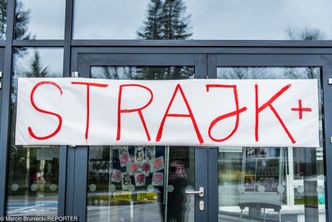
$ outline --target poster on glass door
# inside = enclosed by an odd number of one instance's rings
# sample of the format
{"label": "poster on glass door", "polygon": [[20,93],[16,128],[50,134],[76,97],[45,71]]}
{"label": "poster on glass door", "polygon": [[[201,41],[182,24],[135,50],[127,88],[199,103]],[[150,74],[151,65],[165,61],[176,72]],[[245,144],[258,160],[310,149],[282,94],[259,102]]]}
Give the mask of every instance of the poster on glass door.
{"label": "poster on glass door", "polygon": [[[223,80],[219,79],[171,80],[118,80],[67,78],[19,78],[18,83],[16,135],[15,145],[129,145],[152,146],[165,145],[182,146],[251,146],[256,147],[271,146],[319,147],[319,126],[318,85],[317,80],[296,80],[292,79],[274,80]],[[153,160],[153,148],[147,152],[137,149],[134,157],[136,162],[142,162],[147,159]],[[121,150],[122,166],[129,164],[129,157],[125,150]]]}

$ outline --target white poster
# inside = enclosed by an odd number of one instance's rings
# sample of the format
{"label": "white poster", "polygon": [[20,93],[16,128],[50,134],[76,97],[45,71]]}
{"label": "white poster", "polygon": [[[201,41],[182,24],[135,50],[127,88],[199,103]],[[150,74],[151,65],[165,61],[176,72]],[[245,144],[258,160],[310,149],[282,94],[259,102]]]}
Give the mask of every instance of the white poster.
{"label": "white poster", "polygon": [[311,147],[319,147],[319,117],[317,80],[220,80],[216,79],[176,80],[154,80],[150,81],[87,79],[79,78],[50,78],[46,79],[30,78],[20,78],[18,84],[17,107],[16,145],[165,145],[208,146],[276,146]]}

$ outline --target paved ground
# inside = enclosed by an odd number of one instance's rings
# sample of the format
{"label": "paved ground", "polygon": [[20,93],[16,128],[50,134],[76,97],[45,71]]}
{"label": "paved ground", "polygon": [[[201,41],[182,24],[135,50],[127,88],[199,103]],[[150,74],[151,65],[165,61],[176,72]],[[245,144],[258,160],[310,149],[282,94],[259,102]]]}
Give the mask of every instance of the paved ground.
{"label": "paved ground", "polygon": [[[163,222],[163,217],[164,211],[159,203],[146,203],[144,204],[129,205],[107,206],[88,206],[88,214],[87,212],[88,221],[98,221],[121,222]],[[44,201],[39,201],[33,198],[28,199],[24,199],[24,197],[17,197],[8,201],[8,215],[18,216],[29,215],[38,215],[42,216],[57,215],[57,201],[56,197],[49,197]],[[193,216],[193,203],[189,202],[187,204],[188,206],[184,213],[184,217],[186,222],[190,222],[194,221]]]}

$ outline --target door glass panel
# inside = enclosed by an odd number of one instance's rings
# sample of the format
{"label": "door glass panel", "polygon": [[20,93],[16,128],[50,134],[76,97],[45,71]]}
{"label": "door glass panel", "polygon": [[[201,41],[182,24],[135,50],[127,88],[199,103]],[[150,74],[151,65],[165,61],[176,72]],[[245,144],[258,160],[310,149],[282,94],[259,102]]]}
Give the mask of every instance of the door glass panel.
{"label": "door glass panel", "polygon": [[[322,222],[326,220],[325,209],[325,179],[322,134],[322,116],[320,111],[319,121],[320,123],[320,147],[307,148],[291,147],[219,147],[218,160],[218,175],[219,221],[263,221],[265,217],[265,221],[317,222]],[[282,67],[278,68],[258,67],[217,67],[217,78],[223,79],[318,79],[320,109],[322,109],[321,105],[322,93],[320,85],[320,67],[314,67],[293,68]]]}
{"label": "door glass panel", "polygon": [[146,0],[135,1],[129,0],[99,0],[97,4],[90,0],[80,0],[74,2],[74,22],[73,33],[74,39],[161,39],[165,40],[176,39],[197,39],[216,40],[220,39],[243,40],[275,40],[298,39],[307,40],[332,39],[332,21],[331,17],[332,1],[328,0],[285,0],[273,1],[251,0],[209,0],[205,1],[189,0],[158,1]]}
{"label": "door glass panel", "polygon": [[59,146],[15,146],[15,134],[17,91],[17,81],[18,77],[34,78],[53,77],[62,77],[63,50],[55,48],[51,49],[47,48],[15,48],[14,53],[13,80],[11,98],[11,124],[9,153],[9,162],[7,192],[7,215],[23,216],[26,215],[41,215],[46,216],[53,215],[57,215],[58,199],[59,152]]}
{"label": "door glass panel", "polygon": [[194,67],[186,66],[172,66],[168,67],[164,66],[149,66],[151,67],[135,66],[93,66],[91,69],[91,77],[94,78],[120,79],[140,79],[144,80],[165,79],[194,79]]}
{"label": "door glass panel", "polygon": [[[98,146],[89,148],[89,159],[87,211],[87,215],[88,221],[109,221],[113,222],[124,221],[136,222],[145,221],[150,222],[175,221],[179,222],[194,221],[194,198],[192,195],[186,196],[184,193],[186,189],[194,189],[195,161],[195,149],[191,147],[139,146]],[[163,66],[93,66],[91,69],[91,77],[96,78],[119,79],[143,79],[147,80],[160,79],[186,79],[194,77],[194,67],[180,66],[173,66],[169,67]]]}
{"label": "door glass panel", "polygon": [[50,1],[38,0],[16,0],[15,21],[15,39],[25,40],[34,39],[64,39],[65,10],[65,0]]}

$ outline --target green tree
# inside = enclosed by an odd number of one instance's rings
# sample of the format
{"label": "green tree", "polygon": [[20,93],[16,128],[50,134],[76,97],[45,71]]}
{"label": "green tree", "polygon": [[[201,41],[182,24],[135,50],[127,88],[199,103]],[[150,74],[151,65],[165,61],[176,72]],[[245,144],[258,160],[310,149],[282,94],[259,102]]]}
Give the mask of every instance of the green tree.
{"label": "green tree", "polygon": [[[30,18],[30,11],[26,9],[24,9],[23,4],[21,0],[17,0],[16,2],[15,21],[15,25],[14,30],[16,39],[30,39],[30,35],[28,32],[28,25]],[[7,0],[0,0],[0,39],[5,39],[6,34],[7,20]],[[17,55],[21,56],[26,50],[27,49],[23,47],[19,48],[15,47],[13,50],[15,55]]]}
{"label": "green tree", "polygon": [[187,16],[185,3],[181,0],[151,0],[148,6],[147,12],[146,19],[143,23],[143,25],[137,33],[138,37],[144,39],[150,39],[173,40],[182,40],[187,39],[192,36],[193,32],[190,32],[190,15]]}
{"label": "green tree", "polygon": [[[108,66],[104,66],[102,67],[103,73],[103,78],[107,79],[114,79],[114,78],[113,78],[113,74],[111,70],[109,69],[112,68]],[[116,76],[118,76],[117,73],[116,71]],[[119,78],[115,78],[115,79],[117,79]]]}
{"label": "green tree", "polygon": [[[139,38],[143,39],[152,40],[150,39],[159,40],[182,40],[187,39],[192,36],[192,32],[190,32],[190,15],[186,15],[186,6],[182,0],[152,0],[148,6],[147,12],[146,19],[143,23],[143,25],[137,33]],[[188,78],[192,76],[192,70],[188,67],[143,67],[139,69],[141,70],[136,70],[138,75],[131,75],[137,79],[183,79]]]}
{"label": "green tree", "polygon": [[30,20],[30,10],[26,9],[24,9],[23,4],[21,0],[18,0],[16,3],[15,22],[15,30],[14,28],[15,34],[15,38],[18,39],[23,39],[25,40],[30,39],[30,34],[28,31],[28,24]]}
{"label": "green tree", "polygon": [[137,33],[138,37],[143,39],[147,39],[151,40],[152,39],[160,39],[162,38],[161,31],[161,20],[162,4],[161,0],[151,0],[150,4],[148,6],[147,13],[147,17],[143,25]]}
{"label": "green tree", "polygon": [[47,68],[49,67],[42,67],[41,63],[40,58],[39,52],[36,50],[34,54],[34,57],[30,68],[31,70],[25,73],[25,76],[28,77],[33,77],[37,78],[46,77],[48,75],[48,71]]}
{"label": "green tree", "polygon": [[164,5],[163,3],[161,22],[161,29],[162,39],[172,40],[173,39],[178,40],[182,40],[187,39],[192,36],[193,33],[188,29],[190,29],[189,25],[190,21],[190,15],[186,15],[186,7],[183,1],[181,0],[165,0]]}
{"label": "green tree", "polygon": [[0,39],[5,39],[5,32],[7,17],[7,0],[0,0]]}
{"label": "green tree", "polygon": [[[102,66],[101,72],[100,74],[101,78],[108,79],[134,79],[136,78],[132,75],[135,74],[137,69],[136,67],[128,66]],[[139,70],[141,69],[139,68],[138,68]]]}
{"label": "green tree", "polygon": [[[15,38],[20,39],[28,39],[30,38],[30,34],[28,32],[28,26],[27,28],[30,18],[30,11],[26,9],[24,9],[23,4],[21,0],[17,0],[16,4],[15,19],[15,30],[14,28],[15,34]],[[7,18],[7,0],[0,0],[0,39],[4,39],[6,34]]]}

